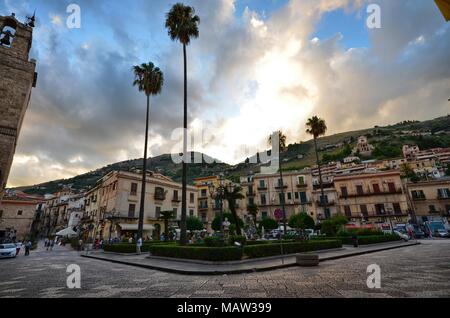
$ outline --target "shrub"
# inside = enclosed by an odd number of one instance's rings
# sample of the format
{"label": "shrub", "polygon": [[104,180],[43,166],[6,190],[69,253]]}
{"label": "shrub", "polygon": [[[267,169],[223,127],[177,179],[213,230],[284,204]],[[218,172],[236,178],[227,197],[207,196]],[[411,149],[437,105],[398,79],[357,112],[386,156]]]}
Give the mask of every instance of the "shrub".
{"label": "shrub", "polygon": [[295,214],[290,217],[289,222],[289,226],[293,228],[300,229],[309,229],[314,227],[315,223],[313,218],[306,213],[302,213],[298,214]]}
{"label": "shrub", "polygon": [[348,223],[348,219],[344,216],[341,214],[337,214],[330,219],[326,220],[321,223],[321,232],[327,235],[328,236],[336,236],[338,232],[342,229],[343,225],[344,225]]}
{"label": "shrub", "polygon": [[191,259],[211,261],[227,261],[240,260],[242,257],[242,248],[236,247],[208,247],[188,246],[166,245],[150,245],[150,251],[152,255],[159,256],[177,258]]}
{"label": "shrub", "polygon": [[259,224],[259,229],[262,229],[263,226],[265,230],[271,230],[279,228],[277,227],[279,226],[277,221],[273,219],[269,218],[264,218]]}
{"label": "shrub", "polygon": [[[120,243],[116,244],[110,244],[104,245],[103,251],[107,252],[122,253],[136,253],[136,244],[134,243]],[[156,241],[152,242],[144,242],[141,248],[141,252],[149,252],[149,250],[150,246],[155,245],[168,245],[175,244],[175,242],[170,242],[172,243],[165,242]]]}
{"label": "shrub", "polygon": [[246,237],[244,236],[230,236],[229,239],[229,245],[234,245],[235,242],[237,242],[241,244],[242,245],[246,244]]}
{"label": "shrub", "polygon": [[200,231],[204,229],[204,226],[202,221],[198,218],[194,216],[191,216],[186,219],[186,224],[187,230],[192,231]]}
{"label": "shrub", "polygon": [[[283,254],[289,254],[298,253],[312,251],[328,249],[343,247],[341,241],[337,240],[316,240],[318,241],[299,242],[295,242],[283,243]],[[250,258],[254,258],[272,256],[281,254],[281,243],[268,243],[270,244],[256,245],[248,245],[244,247],[244,254]]]}
{"label": "shrub", "polygon": [[205,237],[204,240],[204,244],[208,247],[222,247],[225,245],[224,241],[221,237],[213,236],[211,237]]}

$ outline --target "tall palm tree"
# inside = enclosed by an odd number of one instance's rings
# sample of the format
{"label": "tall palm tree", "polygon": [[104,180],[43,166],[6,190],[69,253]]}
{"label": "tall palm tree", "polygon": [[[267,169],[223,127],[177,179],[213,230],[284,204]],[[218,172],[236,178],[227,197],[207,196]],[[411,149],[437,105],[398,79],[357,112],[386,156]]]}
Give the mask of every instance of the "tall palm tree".
{"label": "tall palm tree", "polygon": [[240,227],[239,220],[236,209],[236,200],[245,198],[245,196],[241,193],[242,189],[240,186],[235,186],[230,189],[226,186],[225,185],[224,197],[227,201],[228,202],[228,206],[232,214],[235,221],[237,235],[242,235]]}
{"label": "tall palm tree", "polygon": [[[282,209],[283,217],[283,222],[284,232],[286,235],[287,231],[287,224],[286,217],[285,204],[284,187],[282,170],[281,157],[281,152],[285,151],[287,146],[286,143],[286,139],[287,141],[286,135],[283,134],[281,130],[278,131],[279,147],[279,156],[278,160],[279,168],[280,182],[279,186],[281,190],[280,195],[281,193],[280,200],[280,204]],[[269,145],[273,144],[272,143],[272,135],[270,135],[268,141]]]}
{"label": "tall palm tree", "polygon": [[171,238],[168,236],[169,224],[168,226],[169,220],[170,220],[174,218],[174,211],[168,210],[170,211],[161,211],[160,214],[160,220],[161,218],[164,222],[165,239],[166,241]]}
{"label": "tall palm tree", "polygon": [[137,86],[140,92],[144,92],[147,98],[146,125],[145,136],[144,155],[143,159],[142,180],[141,195],[139,215],[137,239],[142,238],[143,226],[144,213],[145,201],[146,179],[147,159],[148,137],[150,102],[150,95],[156,95],[161,92],[164,81],[164,77],[162,71],[152,63],[150,63],[138,65],[133,67],[135,78],[132,86]]}
{"label": "tall palm tree", "polygon": [[[325,135],[327,128],[325,120],[322,119],[316,116],[311,117],[313,118],[309,118],[306,124],[307,128],[306,132],[313,136],[315,149],[316,159],[319,175],[319,182],[321,190],[321,198],[320,202],[324,204],[324,211],[326,208],[326,200],[324,200],[324,192],[320,162],[318,153],[317,142],[318,137]],[[329,217],[328,214],[324,216]]]}
{"label": "tall palm tree", "polygon": [[180,243],[185,246],[187,240],[186,229],[186,217],[187,213],[186,208],[187,172],[187,101],[187,63],[186,46],[190,44],[191,38],[198,38],[199,34],[199,30],[198,26],[200,22],[200,18],[195,14],[195,10],[193,7],[187,6],[181,3],[176,3],[167,14],[166,17],[165,27],[168,29],[168,33],[172,41],[180,41],[183,47],[184,67],[184,114],[183,125],[184,129],[183,142],[183,151],[182,178],[182,198]]}

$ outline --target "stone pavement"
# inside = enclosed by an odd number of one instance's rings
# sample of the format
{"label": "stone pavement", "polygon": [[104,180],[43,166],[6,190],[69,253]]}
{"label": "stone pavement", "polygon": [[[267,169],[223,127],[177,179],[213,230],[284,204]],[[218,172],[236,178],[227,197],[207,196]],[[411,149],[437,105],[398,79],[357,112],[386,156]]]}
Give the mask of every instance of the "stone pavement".
{"label": "stone pavement", "polygon": [[[210,297],[223,299],[237,297],[247,298],[308,297],[431,297],[450,297],[450,239],[447,240],[423,240],[420,245],[389,250],[323,262],[316,268],[292,267],[270,271],[231,275],[212,275],[206,276],[174,274],[80,257],[79,253],[63,247],[57,247],[51,253],[44,250],[33,251],[29,257],[21,255],[15,259],[0,259],[0,298],[10,298],[32,297],[36,298],[75,297],[108,297],[141,298],[153,297],[186,298]],[[81,269],[81,289],[67,289],[66,282],[68,275],[66,271],[69,264],[78,264]],[[366,284],[367,276],[367,266],[371,264],[378,264],[381,269],[381,289],[369,289]]]}
{"label": "stone pavement", "polygon": [[[149,253],[144,253],[140,255],[133,254],[131,255],[110,253],[106,253],[99,251],[93,251],[81,253],[81,256],[94,259],[111,262],[174,273],[189,275],[212,275],[237,274],[278,269],[296,266],[296,260],[293,254],[282,257],[278,256],[257,259],[227,262],[211,262],[191,260],[187,260],[159,257],[149,257]],[[319,256],[320,262],[347,257],[377,252],[390,249],[407,247],[419,244],[415,241],[405,242],[386,243],[363,246],[356,248],[352,246],[345,246],[339,249],[325,250],[316,252]]]}

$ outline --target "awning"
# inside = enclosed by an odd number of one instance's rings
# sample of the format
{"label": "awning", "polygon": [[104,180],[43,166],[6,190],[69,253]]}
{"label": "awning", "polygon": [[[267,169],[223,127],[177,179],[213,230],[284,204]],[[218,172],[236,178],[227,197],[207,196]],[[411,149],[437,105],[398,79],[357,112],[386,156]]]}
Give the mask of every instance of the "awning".
{"label": "awning", "polygon": [[[123,230],[128,231],[126,230],[133,231],[137,231],[138,229],[138,224],[137,224],[119,223],[118,225],[120,226],[121,230]],[[155,228],[153,225],[149,224],[143,224],[143,230],[147,231],[151,230],[155,230]]]}
{"label": "awning", "polygon": [[76,236],[79,234],[77,233],[71,228],[67,228],[65,229],[64,229],[60,231],[55,234],[57,236]]}

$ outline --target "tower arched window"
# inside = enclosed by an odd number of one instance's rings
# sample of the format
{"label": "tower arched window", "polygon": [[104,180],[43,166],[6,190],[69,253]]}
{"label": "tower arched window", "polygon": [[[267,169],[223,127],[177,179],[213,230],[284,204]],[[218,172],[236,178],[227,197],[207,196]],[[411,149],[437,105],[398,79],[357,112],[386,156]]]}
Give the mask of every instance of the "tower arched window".
{"label": "tower arched window", "polygon": [[0,45],[2,46],[11,47],[15,37],[17,25],[15,21],[11,19],[7,19],[2,27],[1,31],[0,32]]}

